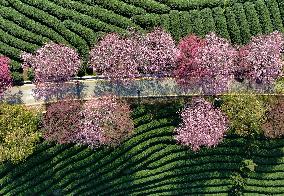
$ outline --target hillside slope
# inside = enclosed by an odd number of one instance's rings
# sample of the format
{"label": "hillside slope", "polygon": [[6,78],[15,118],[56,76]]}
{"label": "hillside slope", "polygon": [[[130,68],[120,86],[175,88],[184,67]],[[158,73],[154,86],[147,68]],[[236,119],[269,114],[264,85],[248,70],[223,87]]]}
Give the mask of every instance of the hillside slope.
{"label": "hillside slope", "polygon": [[[178,116],[176,112],[182,105],[176,104],[174,105],[163,105],[156,107],[149,105],[145,107],[136,107],[133,113],[135,121],[135,135],[116,149],[100,149],[93,151],[84,147],[69,145],[55,145],[44,143],[39,146],[37,150],[27,161],[16,166],[6,164],[0,167],[0,195],[7,195],[82,195],[185,195],[212,194],[227,195],[232,186],[230,175],[239,171],[241,162],[246,155],[244,148],[249,141],[248,139],[228,137],[216,148],[209,149],[203,148],[200,152],[195,153],[176,144],[172,137],[174,128],[178,122]],[[284,194],[284,139],[272,140],[266,140],[258,139],[255,144],[259,147],[251,151],[250,159],[257,163],[256,172],[246,177],[245,195],[264,194]]]}

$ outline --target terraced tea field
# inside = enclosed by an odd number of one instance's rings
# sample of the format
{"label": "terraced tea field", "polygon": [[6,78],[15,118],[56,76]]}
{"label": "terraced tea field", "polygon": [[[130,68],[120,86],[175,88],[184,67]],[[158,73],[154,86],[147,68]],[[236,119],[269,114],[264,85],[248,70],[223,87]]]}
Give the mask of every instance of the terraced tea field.
{"label": "terraced tea field", "polygon": [[175,112],[180,108],[181,104],[168,104],[159,106],[148,105],[141,107],[135,107],[133,114],[135,121],[135,135],[116,149],[100,149],[93,151],[85,147],[80,147],[72,145],[57,145],[42,143],[35,152],[27,161],[15,166],[7,164],[1,166],[0,175],[0,195],[7,195],[203,195],[207,194],[216,195],[227,195],[232,186],[231,175],[235,172],[239,172],[241,161],[248,155],[257,164],[256,171],[245,178],[244,195],[284,195],[284,139],[270,140],[258,139],[254,142],[255,148],[246,154],[245,149],[250,140],[231,136],[226,138],[218,147],[209,149],[203,148],[198,154],[176,144],[172,136],[173,128],[178,124],[178,116]]}
{"label": "terraced tea field", "polygon": [[97,40],[106,32],[117,32],[121,34],[125,34],[128,27],[134,27],[141,31],[148,30],[155,26],[162,26],[173,35],[176,41],[187,34],[192,33],[203,36],[209,32],[214,31],[221,36],[230,39],[233,43],[242,44],[248,42],[251,36],[255,35],[268,33],[277,30],[284,32],[283,24],[284,18],[284,2],[281,0],[271,0],[267,1],[261,0],[207,0],[203,1],[197,0],[161,0],[157,1],[151,0],[107,0],[109,1],[101,0],[42,0],[38,1],[30,0],[0,0],[0,54],[5,55],[12,59],[12,69],[15,82],[21,80],[21,75],[22,69],[20,65],[20,57],[21,51],[34,52],[46,42],[51,40],[58,43],[62,43],[70,45],[77,49],[84,61],[86,66],[88,59],[88,51]]}

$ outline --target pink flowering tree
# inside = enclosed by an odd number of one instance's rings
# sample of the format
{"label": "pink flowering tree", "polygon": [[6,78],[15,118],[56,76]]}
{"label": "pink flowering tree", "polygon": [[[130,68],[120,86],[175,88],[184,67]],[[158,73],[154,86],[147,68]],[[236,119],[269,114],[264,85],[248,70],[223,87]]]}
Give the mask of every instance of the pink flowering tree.
{"label": "pink flowering tree", "polygon": [[239,49],[239,68],[243,74],[250,82],[250,83],[254,83],[266,85],[274,84],[277,78],[283,75],[283,64],[281,61],[281,48],[283,47],[284,39],[281,33],[276,31],[268,35],[262,35],[253,37],[250,43],[244,46]]}
{"label": "pink flowering tree", "polygon": [[112,147],[116,146],[131,135],[134,129],[134,125],[131,119],[130,114],[131,111],[129,105],[119,100],[114,96],[104,96],[100,97],[93,98],[85,103],[83,109],[82,114],[83,120],[81,123],[81,129],[78,133],[76,137],[76,143],[87,145],[91,147],[91,148],[95,148],[101,145],[112,146]]}
{"label": "pink flowering tree", "polygon": [[112,80],[122,80],[137,77],[141,74],[149,74],[153,76],[168,75],[170,74],[175,65],[177,49],[176,49],[174,41],[170,34],[169,34],[160,28],[156,28],[151,32],[150,32],[145,35],[135,31],[131,30],[129,35],[125,37],[122,37],[117,34],[113,33],[106,35],[90,52],[90,62],[93,66],[95,71],[102,74]]}
{"label": "pink flowering tree", "polygon": [[23,67],[33,67],[35,76],[34,81],[37,88],[35,92],[37,98],[45,97],[43,98],[49,97],[51,92],[55,93],[62,92],[63,88],[67,89],[68,85],[66,82],[76,75],[79,70],[81,65],[81,61],[79,56],[76,50],[62,44],[58,44],[51,42],[46,44],[41,48],[37,50],[35,54],[22,53],[21,57],[23,60]]}
{"label": "pink flowering tree", "polygon": [[238,54],[236,49],[226,40],[217,36],[217,35],[213,33],[209,33],[204,39],[191,35],[181,40],[178,46],[180,52],[178,55],[178,63],[176,71],[175,69],[175,74],[178,83],[187,88],[189,84],[198,87],[202,88],[203,93],[208,94],[216,94],[228,91],[228,89],[230,82],[233,78],[234,71],[236,70],[235,63]]}
{"label": "pink flowering tree", "polygon": [[228,120],[226,116],[218,109],[213,107],[211,103],[207,101],[203,98],[193,98],[191,104],[182,111],[181,114],[182,121],[181,125],[177,128],[175,130],[176,133],[175,138],[177,142],[185,146],[189,146],[194,151],[199,150],[201,146],[208,146],[206,147],[216,146],[222,139],[225,134],[229,128]]}
{"label": "pink flowering tree", "polygon": [[145,52],[144,56],[145,62],[145,63],[140,66],[144,73],[146,73],[156,77],[165,76],[171,76],[172,72],[174,69],[176,65],[178,50],[175,45],[175,42],[171,35],[162,29],[160,28],[155,28],[153,31],[146,34],[144,42],[139,45],[142,47],[140,50]]}
{"label": "pink flowering tree", "polygon": [[91,49],[90,54],[90,58],[89,62],[93,67],[95,72],[101,74],[110,80],[115,82],[119,81],[123,81],[128,78],[132,78],[138,76],[138,70],[137,70],[139,63],[144,59],[140,59],[139,50],[137,50],[139,43],[134,40],[135,39],[124,38],[115,33],[111,33],[106,35],[95,47]]}
{"label": "pink flowering tree", "polygon": [[60,144],[70,143],[74,143],[76,136],[81,129],[80,125],[81,119],[82,104],[78,101],[65,99],[66,100],[61,100],[55,103],[50,104],[47,108],[47,110],[43,117],[42,121],[43,127],[43,137],[48,141],[54,141]]}
{"label": "pink flowering tree", "polygon": [[202,39],[194,35],[189,35],[180,41],[178,46],[179,52],[177,55],[177,66],[174,72],[174,74],[177,80],[178,84],[184,87],[191,85],[198,84],[201,78],[205,75],[205,71],[202,67],[198,67],[195,61],[195,58],[199,50],[205,43]]}
{"label": "pink flowering tree", "polygon": [[12,85],[12,79],[11,74],[9,69],[9,65],[10,61],[8,57],[2,56],[0,56],[0,98],[2,97],[5,90]]}

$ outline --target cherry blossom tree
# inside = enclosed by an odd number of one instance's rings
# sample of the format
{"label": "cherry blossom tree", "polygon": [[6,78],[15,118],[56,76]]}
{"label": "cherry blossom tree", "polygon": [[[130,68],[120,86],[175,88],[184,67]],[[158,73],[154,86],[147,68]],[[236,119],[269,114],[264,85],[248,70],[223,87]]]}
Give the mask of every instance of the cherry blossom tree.
{"label": "cherry blossom tree", "polygon": [[193,98],[193,99],[189,106],[185,107],[181,114],[182,121],[181,125],[177,128],[175,130],[176,133],[175,138],[178,142],[186,146],[190,146],[192,150],[196,151],[200,149],[201,146],[208,146],[206,147],[216,146],[222,139],[229,127],[228,121],[226,116],[218,109],[214,107],[211,103],[207,101],[203,98]]}
{"label": "cherry blossom tree", "polygon": [[144,58],[145,60],[145,64],[143,64],[139,67],[143,70],[143,72],[151,75],[156,77],[171,76],[172,72],[174,69],[176,65],[178,50],[175,45],[175,42],[171,35],[165,31],[161,28],[155,28],[154,30],[146,34],[144,43],[141,43],[140,46],[144,46],[140,50],[145,52]]}
{"label": "cherry blossom tree", "polygon": [[124,38],[115,33],[110,33],[112,34],[108,34],[101,40],[98,43],[95,47],[91,49],[90,54],[90,58],[89,62],[93,67],[95,72],[101,74],[112,81],[123,81],[128,78],[137,77],[138,73],[138,66],[143,60],[139,54],[139,43],[134,39]]}
{"label": "cherry blossom tree", "polygon": [[151,32],[144,34],[140,33],[131,29],[129,35],[124,37],[117,35],[119,34],[112,33],[107,35],[91,50],[89,63],[93,65],[95,71],[102,74],[111,80],[117,81],[117,80],[121,81],[133,78],[138,77],[142,74],[149,74],[152,76],[160,76],[169,75],[175,64],[177,50],[173,39],[170,34],[169,34],[160,28],[156,28]]}
{"label": "cherry blossom tree", "polygon": [[25,68],[29,67],[33,67],[35,76],[34,81],[37,87],[35,93],[38,98],[46,97],[52,92],[60,92],[65,85],[67,81],[77,74],[80,68],[81,62],[80,58],[76,50],[62,44],[58,44],[51,42],[46,44],[41,48],[37,50],[34,54],[23,52],[21,56],[23,60],[23,64],[21,65]]}
{"label": "cherry blossom tree", "polygon": [[178,63],[176,71],[175,69],[175,74],[178,83],[184,87],[188,87],[188,85],[193,85],[202,88],[204,94],[214,94],[221,93],[227,91],[231,80],[233,79],[233,74],[236,68],[235,63],[238,54],[236,49],[226,40],[217,36],[217,35],[213,33],[209,33],[204,39],[202,39],[194,35],[190,35],[181,40],[178,46],[180,53],[178,56]]}
{"label": "cherry blossom tree", "polygon": [[10,61],[8,57],[2,56],[0,56],[0,99],[2,95],[3,96],[4,91],[9,87],[12,85],[12,79],[11,74],[9,69],[9,65]]}
{"label": "cherry blossom tree", "polygon": [[76,136],[81,129],[80,125],[81,119],[82,104],[78,101],[73,100],[69,99],[65,99],[51,104],[47,107],[47,110],[43,117],[42,123],[43,125],[43,137],[48,141],[54,141],[60,144],[68,143],[72,143],[76,140]]}
{"label": "cherry blossom tree", "polygon": [[134,125],[131,119],[130,114],[130,108],[127,104],[122,101],[118,100],[118,98],[114,96],[106,95],[108,96],[97,97],[93,98],[85,103],[82,112],[83,120],[81,123],[81,129],[78,133],[76,137],[76,143],[83,144],[90,146],[91,148],[95,148],[101,145],[105,145],[115,147],[132,134],[134,129]]}
{"label": "cherry blossom tree", "polygon": [[281,61],[281,49],[283,46],[284,40],[283,35],[279,32],[276,31],[268,35],[263,35],[257,36],[252,38],[250,43],[244,46],[239,49],[239,68],[245,77],[252,83],[262,84],[267,85],[274,84],[277,78],[283,75],[282,68],[283,70],[283,65]]}

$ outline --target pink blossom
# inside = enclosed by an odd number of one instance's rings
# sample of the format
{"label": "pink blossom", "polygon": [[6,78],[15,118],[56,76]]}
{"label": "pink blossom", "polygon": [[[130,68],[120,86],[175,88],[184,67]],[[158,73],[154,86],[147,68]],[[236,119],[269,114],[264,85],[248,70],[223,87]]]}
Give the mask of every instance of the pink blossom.
{"label": "pink blossom", "polygon": [[214,108],[211,103],[202,98],[193,98],[192,103],[181,112],[182,123],[179,127],[175,129],[176,134],[175,137],[176,140],[183,145],[192,147],[191,148],[195,151],[199,150],[201,146],[208,146],[206,147],[216,146],[222,139],[229,127],[228,120],[226,116],[218,109]]}
{"label": "pink blossom", "polygon": [[81,122],[81,129],[76,136],[76,142],[80,144],[84,144],[89,146],[93,148],[97,147],[101,145],[115,146],[119,144],[133,133],[134,125],[130,117],[130,108],[125,102],[119,101],[117,97],[108,95],[109,96],[95,97],[85,103],[83,107],[82,115],[83,119]]}
{"label": "pink blossom", "polygon": [[[69,80],[76,75],[81,65],[81,61],[79,56],[77,52],[73,49],[62,44],[58,44],[51,42],[46,44],[41,48],[37,50],[35,54],[31,54],[24,52],[22,53],[21,58],[24,60],[22,65],[25,69],[27,67],[31,67],[34,69],[35,77],[34,81],[36,85],[38,93],[35,93],[37,97],[39,93],[44,97],[46,93],[48,97],[51,92],[55,92],[57,90],[62,91],[56,87],[60,86],[64,87],[63,83]],[[54,85],[50,84],[54,82]]]}
{"label": "pink blossom", "polygon": [[189,35],[189,36],[181,40],[178,47],[180,51],[177,68],[175,71],[176,78],[178,83],[185,87],[190,87],[187,85],[192,85],[203,88],[203,93],[210,94],[214,94],[221,93],[227,91],[231,80],[233,79],[233,74],[236,69],[235,65],[235,61],[238,55],[237,51],[226,39],[220,38],[214,33],[210,33],[203,39],[193,35]]}
{"label": "pink blossom", "polygon": [[12,79],[11,74],[9,68],[10,59],[9,58],[4,56],[0,56],[0,97],[3,96],[4,91],[8,88],[12,86]]}
{"label": "pink blossom", "polygon": [[277,78],[283,75],[282,68],[283,70],[283,64],[281,61],[281,48],[283,47],[284,41],[283,35],[279,32],[276,31],[268,35],[263,35],[257,36],[252,38],[250,43],[244,46],[239,49],[239,69],[243,72],[245,76],[249,81],[253,83],[255,82],[265,84],[273,84]]}

